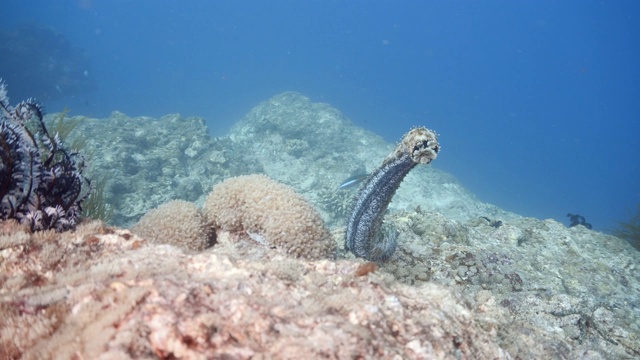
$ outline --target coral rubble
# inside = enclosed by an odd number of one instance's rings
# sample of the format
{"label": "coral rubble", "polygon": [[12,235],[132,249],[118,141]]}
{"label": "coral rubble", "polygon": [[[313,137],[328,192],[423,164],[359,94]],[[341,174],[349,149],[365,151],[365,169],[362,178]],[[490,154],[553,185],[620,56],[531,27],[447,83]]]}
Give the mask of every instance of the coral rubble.
{"label": "coral rubble", "polygon": [[[16,229],[5,229],[0,236],[0,248],[4,259],[0,266],[0,358],[103,359],[177,358],[188,359],[223,358],[243,359],[260,358],[300,359],[301,354],[308,358],[342,359],[347,358],[509,358],[495,342],[496,333],[483,328],[474,320],[475,312],[468,309],[450,290],[435,284],[413,287],[394,282],[389,276],[375,272],[363,273],[359,262],[326,260],[312,261],[288,257],[278,252],[263,253],[259,260],[252,254],[258,247],[241,250],[227,242],[199,254],[187,254],[172,246],[148,243],[127,231],[91,223],[80,226],[75,233],[36,235]],[[48,272],[36,278],[34,266],[40,266]]]}

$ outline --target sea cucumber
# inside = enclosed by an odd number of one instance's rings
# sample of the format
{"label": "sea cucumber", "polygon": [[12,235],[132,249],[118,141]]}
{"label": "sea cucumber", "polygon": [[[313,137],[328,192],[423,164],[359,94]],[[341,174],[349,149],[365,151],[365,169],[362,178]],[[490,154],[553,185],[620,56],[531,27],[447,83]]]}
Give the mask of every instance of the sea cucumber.
{"label": "sea cucumber", "polygon": [[357,256],[372,261],[384,261],[390,258],[396,249],[397,230],[390,225],[383,226],[383,217],[392,198],[403,179],[417,164],[427,164],[436,158],[440,148],[436,133],[423,127],[410,130],[394,150],[383,162],[367,179],[357,195],[353,209],[347,225],[345,247]]}

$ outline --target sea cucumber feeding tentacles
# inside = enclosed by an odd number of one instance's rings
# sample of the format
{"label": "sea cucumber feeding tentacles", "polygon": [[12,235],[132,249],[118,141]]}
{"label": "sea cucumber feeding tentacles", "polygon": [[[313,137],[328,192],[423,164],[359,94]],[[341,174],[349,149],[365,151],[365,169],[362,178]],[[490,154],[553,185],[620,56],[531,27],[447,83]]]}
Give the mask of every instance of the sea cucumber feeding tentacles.
{"label": "sea cucumber feeding tentacles", "polygon": [[397,231],[390,226],[382,226],[384,214],[392,198],[403,179],[417,164],[427,164],[436,158],[440,148],[436,133],[423,127],[413,129],[406,134],[396,148],[368,178],[356,197],[355,204],[347,225],[345,247],[357,256],[373,261],[385,261],[394,253],[396,246]]}

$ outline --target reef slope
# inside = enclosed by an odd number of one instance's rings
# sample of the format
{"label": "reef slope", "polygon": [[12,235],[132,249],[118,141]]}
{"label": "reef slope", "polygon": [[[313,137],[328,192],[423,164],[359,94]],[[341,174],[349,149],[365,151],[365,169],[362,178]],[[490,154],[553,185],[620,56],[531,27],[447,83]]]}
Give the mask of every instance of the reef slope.
{"label": "reef slope", "polygon": [[[160,119],[130,118],[118,113],[102,121],[89,119],[81,126],[87,135],[118,124],[129,129],[114,131],[114,139],[98,139],[91,145],[103,155],[95,158],[93,171],[110,171],[109,199],[116,200],[117,220],[130,224],[151,208],[176,197],[201,204],[213,185],[228,177],[260,171],[293,187],[318,207],[331,229],[339,250],[335,259],[311,261],[287,256],[255,241],[238,241],[242,234],[220,231],[215,245],[203,251],[185,252],[176,238],[169,242],[176,246],[152,243],[125,230],[92,223],[82,225],[75,233],[40,233],[33,236],[14,224],[2,223],[0,238],[0,358],[121,358],[292,357],[304,351],[311,357],[350,358],[637,358],[640,354],[640,253],[621,239],[579,226],[568,228],[556,221],[525,218],[479,201],[452,176],[430,166],[415,169],[401,185],[385,219],[398,229],[397,249],[390,259],[377,265],[367,263],[342,250],[344,235],[344,209],[354,193],[336,191],[339,182],[355,171],[374,169],[394,147],[351,123],[337,110],[294,93],[282,93],[257,106],[223,138],[209,138],[203,119],[169,115]],[[441,142],[446,154],[446,136],[442,135]]]}
{"label": "reef slope", "polygon": [[[373,171],[393,149],[394,145],[386,142],[379,136],[354,124],[337,109],[328,104],[314,102],[297,92],[285,92],[258,104],[233,126],[226,136],[210,137],[204,119],[170,114],[157,119],[143,116],[131,117],[116,111],[109,117],[101,119],[83,117],[76,131],[91,140],[86,145],[86,152],[96,154],[88,160],[91,173],[98,177],[107,176],[106,200],[115,207],[113,224],[127,227],[132,225],[146,212],[172,199],[186,200],[202,204],[213,185],[229,177],[257,173],[264,173],[274,179],[291,186],[315,205],[330,225],[344,224],[355,189],[336,191],[342,181],[353,174]],[[390,210],[414,209],[418,206],[442,213],[451,219],[464,220],[480,216],[519,217],[493,205],[480,201],[453,176],[434,167],[419,166],[407,176],[390,206]],[[399,135],[410,130],[400,128]]]}

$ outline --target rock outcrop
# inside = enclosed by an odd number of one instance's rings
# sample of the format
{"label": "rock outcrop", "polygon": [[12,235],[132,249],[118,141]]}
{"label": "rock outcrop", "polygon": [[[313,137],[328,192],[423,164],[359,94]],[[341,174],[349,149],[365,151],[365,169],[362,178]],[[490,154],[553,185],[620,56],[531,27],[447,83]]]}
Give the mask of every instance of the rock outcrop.
{"label": "rock outcrop", "polygon": [[297,93],[283,93],[255,107],[225,138],[209,139],[202,120],[171,115],[158,120],[146,118],[130,119],[119,113],[102,122],[88,119],[82,125],[90,136],[111,127],[129,127],[115,132],[115,140],[96,139],[93,172],[110,171],[109,199],[115,204],[120,225],[136,221],[143,213],[173,198],[201,204],[213,185],[230,176],[262,172],[293,187],[317,207],[330,227],[337,249],[336,259],[308,260],[290,256],[250,238],[249,234],[217,229],[216,244],[203,250],[184,251],[177,238],[151,242],[120,228],[85,222],[74,232],[42,232],[34,234],[13,222],[0,222],[0,352],[0,358],[280,358],[293,358],[303,353],[310,357],[341,358],[632,358],[640,356],[640,253],[623,240],[579,226],[568,228],[556,221],[524,218],[479,201],[450,175],[431,167],[416,168],[401,185],[384,220],[398,229],[397,249],[387,261],[376,264],[363,261],[344,250],[344,213],[354,193],[335,190],[340,181],[357,171],[374,169],[393,147],[367,131],[356,127],[329,105],[313,103]]}

